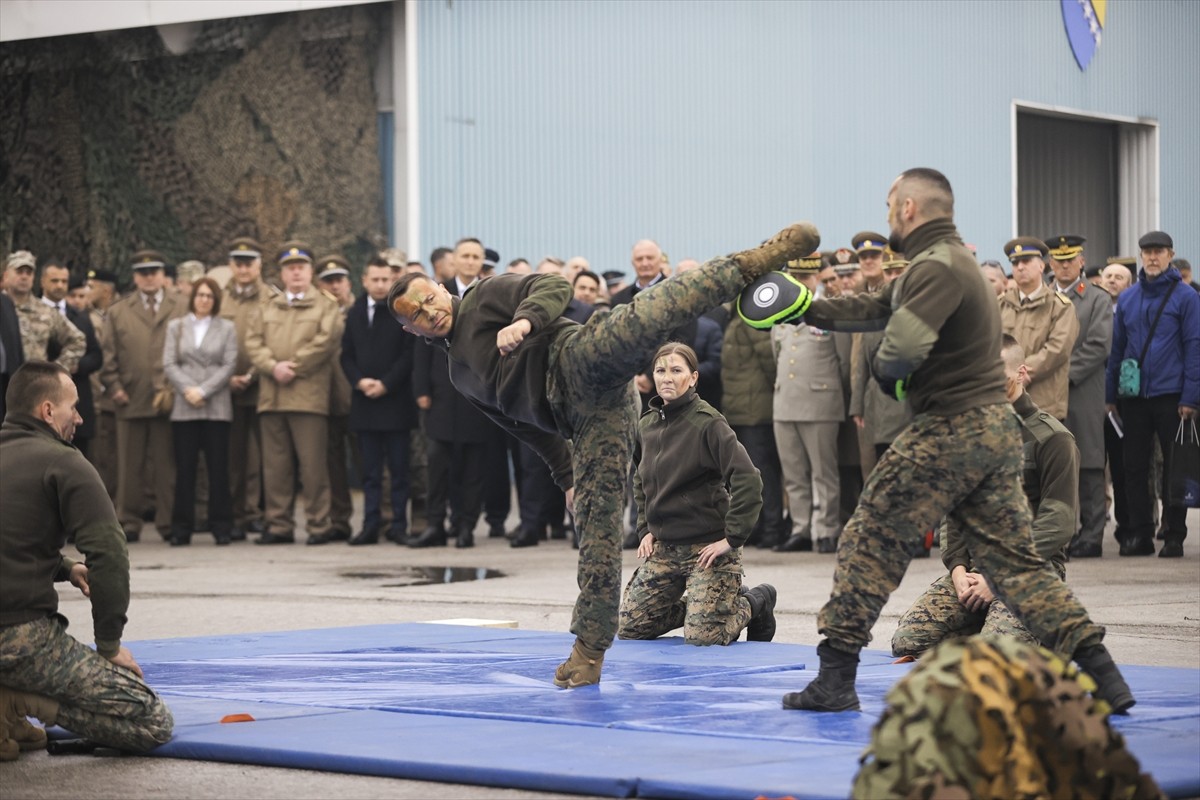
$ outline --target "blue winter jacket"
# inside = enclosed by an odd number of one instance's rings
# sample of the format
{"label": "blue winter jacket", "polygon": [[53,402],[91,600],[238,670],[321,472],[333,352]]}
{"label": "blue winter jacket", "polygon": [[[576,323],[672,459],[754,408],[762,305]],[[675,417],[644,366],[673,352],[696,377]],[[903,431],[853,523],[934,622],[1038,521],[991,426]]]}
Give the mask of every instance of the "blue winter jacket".
{"label": "blue winter jacket", "polygon": [[1180,394],[1180,404],[1200,409],[1200,295],[1181,282],[1181,274],[1173,266],[1152,281],[1142,272],[1136,284],[1120,295],[1113,320],[1112,348],[1107,366],[1106,403],[1117,403],[1117,386],[1120,362],[1127,358],[1139,359],[1153,322],[1171,286],[1176,285],[1168,300],[1141,368],[1141,397],[1148,398],[1173,394]]}

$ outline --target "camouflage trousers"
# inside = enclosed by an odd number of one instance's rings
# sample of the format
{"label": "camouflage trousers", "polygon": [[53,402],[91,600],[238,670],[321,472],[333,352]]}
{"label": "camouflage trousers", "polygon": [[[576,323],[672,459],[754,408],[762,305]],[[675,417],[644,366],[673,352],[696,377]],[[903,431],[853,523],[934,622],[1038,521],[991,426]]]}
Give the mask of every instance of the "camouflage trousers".
{"label": "camouflage trousers", "polygon": [[986,635],[1007,635],[1029,644],[1037,644],[1036,640],[1016,618],[1004,603],[996,599],[983,611],[971,611],[960,602],[949,574],[934,581],[904,614],[892,639],[892,656],[918,656],[943,641],[982,633]]}
{"label": "camouflage trousers", "polygon": [[59,618],[47,618],[0,629],[0,685],[49,697],[60,703],[57,724],[77,735],[103,745],[127,751],[144,752],[170,740],[174,722],[172,714],[160,697],[142,680],[129,670],[115,665],[68,634]]}
{"label": "camouflage trousers", "polygon": [[551,343],[546,389],[561,434],[571,442],[574,483],[574,519],[580,539],[577,579],[580,592],[574,609],[571,630],[587,647],[608,649],[616,633],[621,587],[621,545],[626,475],[631,459],[638,404],[632,382],[675,328],[736,297],[746,283],[735,261],[723,257],[658,284],[636,295],[631,303],[618,306],[607,314],[595,314],[585,325],[568,328]]}
{"label": "camouflage trousers", "polygon": [[977,571],[987,577],[996,594],[1042,644],[1066,656],[1103,640],[1104,629],[1092,623],[1086,612],[1049,563],[1038,556],[1031,535],[1032,514],[1021,485],[1023,451],[1017,419],[1008,404],[994,404],[952,416],[920,415],[894,440],[869,477],[857,507],[840,538],[832,594],[818,616],[818,628],[836,649],[854,654],[871,640],[870,632],[884,604],[905,573],[916,541],[945,516],[963,535]]}
{"label": "camouflage trousers", "polygon": [[886,711],[872,730],[871,743],[861,757],[851,796],[857,799],[938,797],[947,800],[1025,800],[1059,798],[1147,800],[1164,796],[1150,775],[1140,772],[1140,765],[1089,693],[1095,686],[1089,677],[1053,654],[1008,637],[976,636],[945,643],[927,653],[886,695]]}
{"label": "camouflage trousers", "polygon": [[637,569],[626,587],[620,608],[618,636],[623,639],[654,639],[682,626],[686,643],[697,645],[727,645],[737,640],[752,616],[748,598],[739,595],[743,575],[741,549],[735,549],[717,559],[710,568],[697,568],[699,554],[707,544],[672,544],[656,540],[651,556]]}

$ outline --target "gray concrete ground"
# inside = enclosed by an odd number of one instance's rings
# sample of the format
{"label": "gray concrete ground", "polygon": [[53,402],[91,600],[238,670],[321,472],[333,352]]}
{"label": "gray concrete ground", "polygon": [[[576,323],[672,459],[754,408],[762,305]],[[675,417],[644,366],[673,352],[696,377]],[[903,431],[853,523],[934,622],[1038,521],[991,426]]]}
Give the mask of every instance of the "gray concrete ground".
{"label": "gray concrete ground", "polygon": [[[511,549],[505,540],[481,538],[474,549],[436,548],[416,551],[386,543],[353,549],[344,545],[259,547],[247,542],[217,549],[207,535],[197,535],[189,548],[169,548],[147,528],[150,538],[131,546],[133,600],[125,637],[137,656],[136,640],[475,617],[516,620],[523,630],[567,631],[575,594],[576,552],[564,541],[544,542],[536,548]],[[296,770],[155,758],[72,756],[51,757],[43,752],[23,755],[18,762],[0,765],[0,798],[25,798],[376,798],[549,798],[563,795]],[[1110,532],[1104,558],[1068,564],[1069,581],[1096,621],[1108,627],[1107,642],[1118,662],[1200,668],[1200,513],[1192,511],[1184,559],[1119,558]],[[832,555],[774,553],[751,548],[744,555],[747,583],[770,582],[779,588],[777,642],[817,644],[816,614],[828,595],[834,563]],[[943,568],[936,557],[914,563],[875,627],[873,647],[887,648],[899,616]],[[492,568],[504,572],[505,578],[424,586],[400,585],[399,571],[408,566]],[[86,643],[92,641],[89,603],[68,586],[61,591],[63,613],[71,619],[71,632]],[[637,558],[625,552],[625,577],[632,573]],[[471,742],[446,742],[447,748],[471,748]]]}

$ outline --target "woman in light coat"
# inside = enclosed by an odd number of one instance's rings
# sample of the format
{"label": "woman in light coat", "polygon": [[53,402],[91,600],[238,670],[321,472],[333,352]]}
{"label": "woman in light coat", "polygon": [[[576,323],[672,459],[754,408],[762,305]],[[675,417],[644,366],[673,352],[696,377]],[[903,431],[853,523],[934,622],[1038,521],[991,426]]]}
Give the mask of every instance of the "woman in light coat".
{"label": "woman in light coat", "polygon": [[219,316],[222,292],[214,280],[205,277],[193,284],[188,315],[173,320],[168,324],[163,355],[164,373],[175,393],[171,416],[176,468],[175,501],[169,542],[173,546],[188,545],[194,528],[198,452],[204,451],[209,483],[208,518],[217,545],[229,544],[232,525],[232,507],[229,480],[229,448],[232,406],[229,382],[236,366],[237,336],[233,323]]}

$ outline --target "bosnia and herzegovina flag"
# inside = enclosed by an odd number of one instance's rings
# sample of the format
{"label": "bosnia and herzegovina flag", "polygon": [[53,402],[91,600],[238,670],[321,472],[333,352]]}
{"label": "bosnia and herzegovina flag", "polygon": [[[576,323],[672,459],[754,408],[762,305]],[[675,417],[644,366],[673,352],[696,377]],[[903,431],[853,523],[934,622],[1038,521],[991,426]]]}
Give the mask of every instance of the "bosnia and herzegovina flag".
{"label": "bosnia and herzegovina flag", "polygon": [[1100,44],[1105,20],[1107,0],[1061,0],[1062,11],[1065,29],[1073,52],[1080,69],[1085,71]]}

